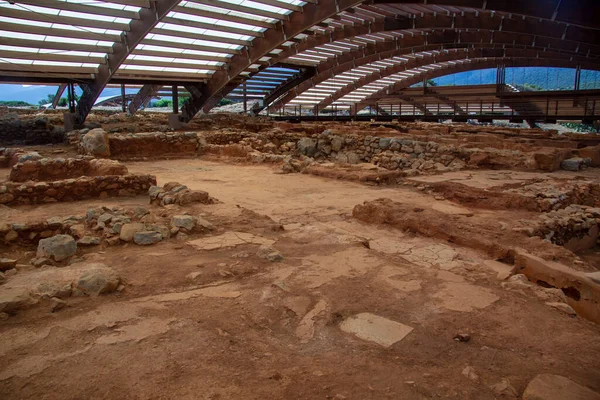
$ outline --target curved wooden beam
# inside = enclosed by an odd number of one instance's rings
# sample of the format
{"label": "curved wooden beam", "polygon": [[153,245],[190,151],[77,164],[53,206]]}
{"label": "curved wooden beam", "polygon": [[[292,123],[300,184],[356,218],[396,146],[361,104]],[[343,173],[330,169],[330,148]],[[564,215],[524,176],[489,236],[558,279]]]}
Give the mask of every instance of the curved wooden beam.
{"label": "curved wooden beam", "polygon": [[76,122],[81,125],[85,120],[95,102],[106,85],[114,74],[130,53],[168,12],[178,4],[181,0],[163,0],[150,2],[151,8],[142,8],[138,13],[139,19],[133,19],[129,25],[129,31],[121,33],[121,42],[114,45],[107,57],[106,63],[100,64],[97,75],[95,74],[94,81],[88,84],[80,84],[83,93],[77,105],[76,116]]}
{"label": "curved wooden beam", "polygon": [[372,93],[366,98],[354,105],[354,114],[369,105],[369,99],[375,98],[401,90],[423,81],[425,79],[431,79],[456,73],[489,68],[494,68],[499,65],[504,65],[507,67],[542,67],[575,68],[579,66],[586,69],[600,70],[600,65],[589,63],[579,63],[563,59],[547,59],[515,58],[497,58],[493,59],[472,59],[467,63],[456,64],[449,66],[445,66],[440,68],[417,74],[409,78],[396,82],[377,91]]}
{"label": "curved wooden beam", "polygon": [[200,111],[208,112],[223,96],[221,91],[251,65],[267,54],[278,46],[302,32],[330,17],[342,11],[361,3],[364,0],[331,0],[318,3],[320,4],[310,3],[305,4],[301,11],[296,11],[289,15],[289,19],[278,22],[275,29],[269,29],[264,32],[264,37],[255,38],[249,46],[245,47],[241,54],[237,54],[232,57],[226,69],[216,71],[205,85],[182,106],[182,122],[188,122]]}
{"label": "curved wooden beam", "polygon": [[[487,43],[451,43],[439,45],[434,44],[418,47],[400,48],[397,41],[379,42],[378,43],[340,55],[334,60],[325,61],[317,66],[318,73],[311,79],[300,83],[292,90],[287,93],[274,104],[269,107],[270,112],[274,112],[284,106],[296,97],[321,83],[338,75],[358,67],[393,57],[418,53],[424,51],[431,51],[442,52],[453,49],[471,50],[480,49],[484,52],[489,51],[490,56],[499,54],[492,52],[499,50],[511,53],[515,51],[510,41],[491,44]],[[524,46],[523,49],[536,51],[529,54],[537,58],[539,54],[548,53],[545,48]],[[589,58],[575,57],[571,54],[564,54],[570,59],[579,59],[589,62]],[[595,60],[600,61],[599,56]],[[556,52],[551,52],[556,55]]]}
{"label": "curved wooden beam", "polygon": [[[449,50],[444,54],[432,55],[418,59],[413,59],[406,63],[394,65],[368,75],[341,88],[331,95],[324,99],[316,105],[318,112],[344,96],[359,88],[394,74],[404,71],[437,63],[470,59],[475,59],[496,58],[501,59],[524,58],[538,59],[542,60],[547,59],[561,59],[561,53],[545,52],[541,53],[529,50],[511,49],[456,49],[451,51]],[[592,64],[585,58],[581,57],[571,61],[574,65],[578,65],[582,63]],[[600,62],[596,61],[593,65],[600,66]]]}
{"label": "curved wooden beam", "polygon": [[[396,47],[424,46],[439,43],[512,43],[513,45],[532,46],[566,52],[570,54],[600,55],[600,32],[578,27],[574,29],[558,22],[534,20],[515,16],[506,18],[485,10],[477,13],[451,14],[432,13],[416,15],[411,18],[392,18],[388,17],[378,18],[360,25],[345,26],[327,34],[307,36],[303,41],[296,43],[272,58],[268,65],[259,68],[258,72],[267,67],[309,49],[325,44],[362,35],[402,30],[433,29],[431,33],[419,33],[407,32],[401,39],[397,40]],[[345,62],[339,59],[354,59],[356,54],[349,55],[343,54],[325,62],[330,64]],[[222,88],[223,97],[236,88],[236,83]],[[318,70],[327,68],[319,66]]]}
{"label": "curved wooden beam", "polygon": [[[271,61],[278,62],[307,50],[329,43],[358,36],[393,31],[433,29],[438,30],[447,29],[450,35],[461,30],[461,35],[456,40],[467,39],[460,37],[467,34],[481,36],[480,41],[493,42],[496,36],[505,37],[508,32],[513,36],[516,44],[529,45],[534,43],[538,46],[556,50],[563,50],[577,52],[583,54],[591,53],[600,54],[600,39],[598,31],[580,28],[574,29],[561,23],[549,21],[543,23],[520,18],[513,16],[509,19],[482,9],[478,16],[465,14],[461,15],[426,14],[417,15],[412,18],[395,19],[387,17],[381,18],[363,25],[345,26],[326,35],[313,35],[281,52]],[[429,43],[426,35],[413,34],[408,32],[401,40],[402,48],[412,44],[416,46]]]}
{"label": "curved wooden beam", "polygon": [[476,8],[483,8],[503,12],[526,15],[551,21],[558,21],[564,23],[600,28],[600,23],[597,18],[600,13],[600,3],[596,0],[578,0],[574,1],[556,0],[536,0],[518,1],[496,0],[372,0],[370,4],[411,4],[449,6]]}

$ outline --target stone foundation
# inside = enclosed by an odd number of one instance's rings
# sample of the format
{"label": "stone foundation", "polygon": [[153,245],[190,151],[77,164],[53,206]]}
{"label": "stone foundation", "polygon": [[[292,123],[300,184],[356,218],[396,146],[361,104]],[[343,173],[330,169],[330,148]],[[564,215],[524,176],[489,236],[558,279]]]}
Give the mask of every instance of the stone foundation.
{"label": "stone foundation", "polygon": [[25,183],[7,182],[0,184],[0,204],[12,205],[23,204],[33,204],[74,201],[100,197],[133,196],[146,193],[150,187],[156,185],[156,178],[151,175],[132,175],[114,176],[83,177],[76,179],[70,179],[52,182],[34,182],[30,181]]}
{"label": "stone foundation", "polygon": [[117,161],[102,159],[78,158],[44,158],[40,160],[20,162],[13,166],[9,176],[9,180],[15,182],[38,181],[56,181],[65,179],[78,178],[82,176],[97,176],[120,175],[125,175],[129,172],[126,167]]}

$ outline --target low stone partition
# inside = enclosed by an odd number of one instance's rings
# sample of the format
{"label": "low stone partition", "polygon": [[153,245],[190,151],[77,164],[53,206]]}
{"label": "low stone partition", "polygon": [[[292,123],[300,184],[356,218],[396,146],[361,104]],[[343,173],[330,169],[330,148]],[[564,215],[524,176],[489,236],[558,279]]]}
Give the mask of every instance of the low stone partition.
{"label": "low stone partition", "polygon": [[36,152],[30,151],[20,148],[0,148],[0,168],[9,168],[19,162],[29,160],[37,160],[43,157]]}
{"label": "low stone partition", "polygon": [[42,158],[44,159],[19,162],[12,167],[8,180],[15,182],[38,181],[54,181],[87,176],[127,175],[128,171],[126,166],[114,160],[86,158]]}
{"label": "low stone partition", "polygon": [[156,185],[156,178],[151,175],[139,175],[131,174],[121,176],[115,175],[91,177],[83,177],[76,179],[70,179],[51,182],[37,182],[29,181],[25,183],[7,182],[0,184],[0,204],[12,205],[23,204],[33,204],[74,201],[100,197],[135,196],[147,192],[150,187]]}
{"label": "low stone partition", "polygon": [[176,157],[195,156],[202,153],[204,143],[204,139],[195,132],[190,132],[180,133],[176,132],[170,133],[157,132],[147,133],[129,134],[125,135],[119,134],[109,135],[110,154],[112,158],[132,160],[133,159],[142,159],[150,157]]}

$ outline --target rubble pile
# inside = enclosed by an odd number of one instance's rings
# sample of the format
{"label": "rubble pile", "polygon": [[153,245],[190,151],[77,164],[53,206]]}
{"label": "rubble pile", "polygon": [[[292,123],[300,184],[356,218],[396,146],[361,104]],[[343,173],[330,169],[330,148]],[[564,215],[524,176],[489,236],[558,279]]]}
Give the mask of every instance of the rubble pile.
{"label": "rubble pile", "polygon": [[593,183],[584,181],[580,182],[567,181],[560,185],[553,184],[548,182],[537,182],[526,184],[518,188],[505,189],[509,193],[514,193],[527,198],[534,198],[538,206],[539,211],[546,212],[563,208],[573,204],[585,205],[592,207],[600,207],[600,185]]}
{"label": "rubble pile", "polygon": [[183,206],[195,203],[212,204],[216,201],[205,191],[190,190],[187,186],[179,184],[178,182],[170,182],[165,184],[162,188],[158,186],[151,186],[148,191],[151,204],[157,204],[163,206],[171,204],[176,204]]}
{"label": "rubble pile", "polygon": [[570,205],[562,210],[555,210],[542,214],[538,219],[538,224],[531,228],[530,232],[532,236],[538,236],[555,244],[567,247],[573,251],[578,251],[593,247],[597,244],[600,225],[600,208],[596,208],[579,205]]}

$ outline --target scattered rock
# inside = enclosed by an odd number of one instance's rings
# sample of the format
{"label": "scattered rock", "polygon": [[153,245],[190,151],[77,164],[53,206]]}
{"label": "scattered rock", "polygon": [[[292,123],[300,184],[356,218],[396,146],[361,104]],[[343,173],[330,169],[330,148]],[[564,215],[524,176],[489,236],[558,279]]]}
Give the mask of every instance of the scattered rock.
{"label": "scattered rock", "polygon": [[119,285],[120,279],[113,270],[109,268],[106,265],[99,263],[87,265],[91,269],[83,273],[78,280],[73,283],[73,293],[75,294],[91,296],[98,296],[99,294],[108,293],[115,291]]}
{"label": "scattered rock", "polygon": [[271,246],[269,245],[264,245],[260,246],[256,254],[258,257],[269,260],[269,261],[274,262],[283,260],[283,256],[275,249]]}
{"label": "scattered rock", "polygon": [[317,152],[317,142],[314,140],[310,138],[304,137],[297,142],[297,148],[300,153],[301,154],[309,157],[313,157]]}
{"label": "scattered rock", "polygon": [[572,158],[568,159],[562,160],[561,167],[563,170],[572,171],[578,171],[583,168],[589,166],[591,163],[591,159],[587,158]]}
{"label": "scattered rock", "polygon": [[77,243],[78,245],[83,246],[88,246],[99,245],[100,243],[100,238],[91,236],[85,236],[78,240]]}
{"label": "scattered rock", "polygon": [[192,281],[196,279],[198,276],[202,275],[202,272],[194,272],[190,273],[185,277]]}
{"label": "scattered rock", "polygon": [[51,260],[47,258],[43,257],[39,257],[31,260],[30,262],[34,267],[38,268],[46,264],[51,264]]}
{"label": "scattered rock", "polygon": [[77,245],[73,237],[69,235],[58,235],[45,239],[41,239],[39,242],[37,252],[37,258],[41,257],[50,258],[57,262],[65,260],[75,254],[77,249]]}
{"label": "scattered rock", "polygon": [[572,307],[565,303],[561,302],[546,302],[545,304],[549,306],[565,313],[570,316],[577,316],[576,312]]}
{"label": "scattered rock", "polygon": [[205,219],[201,217],[198,217],[196,222],[197,226],[202,228],[202,229],[207,231],[211,231],[214,229],[214,225],[212,223]]}
{"label": "scattered rock", "polygon": [[527,386],[523,394],[523,400],[600,400],[600,394],[578,384],[563,376],[548,374],[539,374]]}
{"label": "scattered rock", "polygon": [[162,206],[170,204],[177,204],[183,206],[195,203],[211,204],[215,202],[206,191],[191,190],[184,185],[182,185],[176,182],[170,182],[161,187],[157,186],[153,186],[149,188],[148,192],[151,204],[158,204]]}
{"label": "scattered rock", "polygon": [[6,258],[0,258],[0,271],[4,271],[15,268],[18,260]]}
{"label": "scattered rock", "polygon": [[3,289],[0,293],[0,313],[7,313],[11,314],[15,312],[20,309],[22,309],[37,303],[37,300],[32,297],[29,293],[25,292],[19,288],[13,289]]}
{"label": "scattered rock", "polygon": [[120,238],[117,236],[113,236],[115,237],[110,237],[105,239],[105,243],[109,246],[111,246],[118,245],[120,242]]}
{"label": "scattered rock", "polygon": [[86,154],[91,155],[98,157],[110,157],[110,150],[108,134],[104,130],[100,128],[96,128],[91,130],[83,136],[81,144]]}
{"label": "scattered rock", "polygon": [[136,233],[135,232],[133,242],[139,245],[151,245],[159,242],[163,240],[163,236],[160,232],[154,231],[141,231]]}
{"label": "scattered rock", "polygon": [[510,383],[507,379],[503,378],[500,382],[490,386],[490,388],[497,396],[507,398],[516,398],[518,395],[517,391]]}
{"label": "scattered rock", "polygon": [[[10,230],[5,236],[5,241],[7,242],[11,242],[17,239],[18,239],[19,235],[18,234],[15,230]],[[11,199],[12,201],[12,198]]]}
{"label": "scattered rock", "polygon": [[472,366],[466,366],[462,371],[462,375],[475,382],[479,381],[479,377],[475,370]]}
{"label": "scattered rock", "polygon": [[145,230],[145,225],[142,223],[127,223],[122,226],[120,231],[119,238],[125,242],[129,242],[133,241],[135,233]]}
{"label": "scattered rock", "polygon": [[456,334],[455,334],[453,339],[458,342],[468,342],[472,339],[471,338],[470,334],[464,333],[458,333]]}
{"label": "scattered rock", "polygon": [[67,306],[67,302],[57,297],[53,297],[50,299],[51,305],[51,312],[53,313],[58,311],[66,307]]}
{"label": "scattered rock", "polygon": [[176,215],[172,217],[171,222],[171,226],[185,229],[189,232],[191,232],[194,228],[196,224],[196,221],[194,217],[187,215]]}

